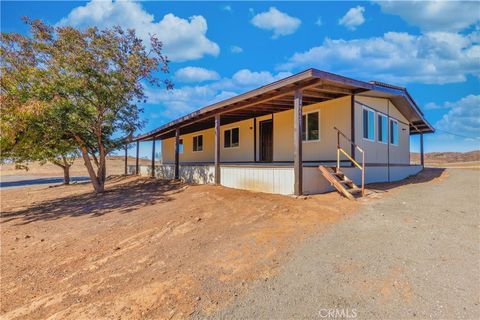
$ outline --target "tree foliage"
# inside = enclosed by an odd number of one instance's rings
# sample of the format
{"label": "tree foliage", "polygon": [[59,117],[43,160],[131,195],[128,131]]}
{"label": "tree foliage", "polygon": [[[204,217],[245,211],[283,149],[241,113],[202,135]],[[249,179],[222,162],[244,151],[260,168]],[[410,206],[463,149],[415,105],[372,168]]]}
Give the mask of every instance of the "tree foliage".
{"label": "tree foliage", "polygon": [[144,123],[140,120],[141,109],[138,104],[147,100],[144,91],[145,84],[173,88],[170,81],[158,78],[158,74],[168,72],[168,60],[162,53],[162,44],[155,36],[151,36],[148,49],[136,35],[134,30],[125,31],[119,27],[101,30],[94,27],[81,30],[70,27],[51,27],[38,20],[24,19],[31,26],[31,38],[14,33],[2,34],[2,70],[12,75],[2,82],[2,100],[6,100],[6,106],[18,112],[8,125],[15,127],[18,114],[28,122],[32,120],[30,113],[39,116],[35,122],[42,126],[41,130],[27,126],[35,137],[38,132],[52,134],[44,128],[52,126],[54,138],[59,137],[79,150],[96,191],[103,192],[106,175],[106,154],[124,145],[136,130],[140,129]]}

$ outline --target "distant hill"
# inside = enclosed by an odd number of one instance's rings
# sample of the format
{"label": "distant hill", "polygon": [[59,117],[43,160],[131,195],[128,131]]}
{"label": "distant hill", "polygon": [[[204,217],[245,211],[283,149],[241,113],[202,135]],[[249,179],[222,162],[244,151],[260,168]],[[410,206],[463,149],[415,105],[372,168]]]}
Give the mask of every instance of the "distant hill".
{"label": "distant hill", "polygon": [[[425,164],[438,164],[455,163],[476,162],[480,162],[480,149],[475,151],[467,152],[464,153],[460,152],[434,152],[425,154]],[[412,163],[420,163],[420,153],[412,153],[410,158]]]}
{"label": "distant hill", "polygon": [[[28,175],[51,176],[62,176],[63,172],[61,168],[49,163],[42,165],[36,162],[28,164],[29,171],[16,169],[14,164],[4,164],[0,165],[0,175]],[[107,175],[116,175],[124,173],[125,158],[122,156],[107,156]],[[84,163],[82,158],[77,158],[70,170],[71,176],[88,176]],[[139,158],[139,165],[151,165],[151,160]],[[136,161],[136,157],[129,156],[127,160],[129,165],[134,165]]]}

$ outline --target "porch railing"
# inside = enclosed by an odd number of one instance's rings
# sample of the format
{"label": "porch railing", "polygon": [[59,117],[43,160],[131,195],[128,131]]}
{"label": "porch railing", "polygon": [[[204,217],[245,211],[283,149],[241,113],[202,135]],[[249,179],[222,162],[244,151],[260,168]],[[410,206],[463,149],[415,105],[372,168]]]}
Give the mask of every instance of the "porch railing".
{"label": "porch railing", "polygon": [[[337,164],[336,168],[337,172],[340,171],[340,153],[344,154],[355,166],[361,170],[362,188],[361,186],[362,192],[362,196],[364,196],[365,174],[365,153],[363,149],[361,148],[346,136],[342,131],[335,127],[334,126],[334,130],[336,130],[337,134]],[[362,163],[361,165],[346,152],[341,146],[340,142],[340,138],[341,136],[345,138],[351,145],[355,147],[355,149],[361,152],[362,156]]]}

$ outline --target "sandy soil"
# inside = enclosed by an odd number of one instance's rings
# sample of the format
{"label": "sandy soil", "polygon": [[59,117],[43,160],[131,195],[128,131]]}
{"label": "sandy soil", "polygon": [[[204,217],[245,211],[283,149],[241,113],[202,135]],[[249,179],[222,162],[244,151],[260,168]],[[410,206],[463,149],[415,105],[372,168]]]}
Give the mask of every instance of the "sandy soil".
{"label": "sandy soil", "polygon": [[[375,185],[373,195],[359,207],[357,212],[323,232],[315,235],[298,248],[287,263],[283,265],[277,276],[267,281],[257,281],[245,296],[239,298],[234,303],[213,316],[214,319],[423,319],[480,319],[480,251],[479,247],[480,171],[456,169],[428,169],[415,178],[391,185]],[[196,318],[205,319],[204,315],[198,314]]]}
{"label": "sandy soil", "polygon": [[92,195],[90,184],[52,187],[33,187],[1,191],[1,319],[93,319],[104,318],[127,319],[167,319],[184,318],[194,313],[211,314],[246,292],[254,280],[265,281],[272,277],[300,243],[313,234],[324,231],[353,214],[355,204],[334,193],[302,199],[237,190],[213,186],[188,186],[178,182],[158,181],[133,177],[123,178],[109,179],[106,193],[101,196]]}

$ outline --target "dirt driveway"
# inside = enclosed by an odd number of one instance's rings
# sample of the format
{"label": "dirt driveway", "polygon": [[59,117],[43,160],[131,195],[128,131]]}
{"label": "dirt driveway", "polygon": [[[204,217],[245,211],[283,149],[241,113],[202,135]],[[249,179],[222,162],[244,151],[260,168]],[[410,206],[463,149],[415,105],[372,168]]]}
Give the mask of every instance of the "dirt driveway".
{"label": "dirt driveway", "polygon": [[[377,201],[367,201],[354,215],[309,239],[301,249],[297,250],[290,261],[284,265],[278,275],[268,281],[259,281],[247,295],[239,299],[232,305],[214,316],[219,319],[380,319],[480,319],[480,235],[479,231],[480,215],[480,170],[448,169],[440,178],[427,183],[413,184],[393,189],[386,193],[378,190]],[[426,174],[438,174],[441,169],[431,169]]]}
{"label": "dirt driveway", "polygon": [[167,319],[184,318],[193,313],[211,314],[245,293],[254,280],[271,278],[302,240],[339,222],[353,212],[354,204],[334,193],[310,198],[306,200],[282,196],[257,193],[212,186],[188,186],[180,183],[134,178],[118,178],[109,181],[107,191],[103,196],[92,195],[90,184],[53,187],[33,187],[1,191],[2,216],[1,221],[1,257],[0,318],[5,319]]}
{"label": "dirt driveway", "polygon": [[180,183],[134,178],[110,179],[105,196],[93,196],[89,185],[26,188],[2,190],[0,318],[6,319],[176,319],[189,317],[242,318],[256,319],[319,318],[319,309],[355,308],[359,318],[477,318],[479,292],[478,209],[479,171],[448,171],[448,176],[439,169],[429,171],[399,184],[377,185],[369,197],[354,204],[334,193],[302,199],[243,191],[213,186],[188,186]]}

